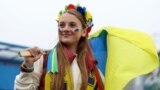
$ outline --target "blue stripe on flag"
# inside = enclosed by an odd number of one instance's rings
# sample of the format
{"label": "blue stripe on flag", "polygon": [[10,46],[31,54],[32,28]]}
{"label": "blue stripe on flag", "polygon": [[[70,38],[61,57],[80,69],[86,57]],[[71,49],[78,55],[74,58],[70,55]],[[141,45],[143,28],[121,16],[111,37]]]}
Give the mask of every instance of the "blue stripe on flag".
{"label": "blue stripe on flag", "polygon": [[107,31],[103,30],[99,36],[97,37],[91,38],[89,41],[91,48],[93,52],[95,58],[98,62],[98,67],[102,72],[104,76],[105,74],[106,63],[107,53]]}
{"label": "blue stripe on flag", "polygon": [[53,51],[54,50],[50,51],[48,58],[47,69],[47,71],[51,72],[52,70],[52,55]]}

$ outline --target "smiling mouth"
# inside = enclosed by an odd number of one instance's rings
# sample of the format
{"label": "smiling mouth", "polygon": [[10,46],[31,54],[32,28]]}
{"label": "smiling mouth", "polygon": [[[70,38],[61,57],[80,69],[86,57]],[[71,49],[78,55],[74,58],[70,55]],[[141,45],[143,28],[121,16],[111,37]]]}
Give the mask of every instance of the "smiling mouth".
{"label": "smiling mouth", "polygon": [[73,35],[73,33],[61,33],[62,36],[69,36]]}
{"label": "smiling mouth", "polygon": [[62,36],[67,37],[72,36],[72,34],[61,34]]}

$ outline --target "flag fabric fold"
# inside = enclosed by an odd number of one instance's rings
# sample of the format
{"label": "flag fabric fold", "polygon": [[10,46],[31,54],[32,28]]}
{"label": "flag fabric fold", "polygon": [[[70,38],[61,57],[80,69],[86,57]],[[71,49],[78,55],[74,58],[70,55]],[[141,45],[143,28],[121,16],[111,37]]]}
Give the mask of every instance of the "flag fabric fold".
{"label": "flag fabric fold", "polygon": [[149,35],[143,32],[127,29],[115,27],[102,27],[102,28],[96,31],[96,32],[89,36],[89,42],[91,46],[91,48],[95,57],[98,62],[98,66],[99,68],[105,76],[105,90],[122,90],[129,81],[141,75],[151,72],[159,66],[159,62],[157,52],[154,44],[153,41]]}

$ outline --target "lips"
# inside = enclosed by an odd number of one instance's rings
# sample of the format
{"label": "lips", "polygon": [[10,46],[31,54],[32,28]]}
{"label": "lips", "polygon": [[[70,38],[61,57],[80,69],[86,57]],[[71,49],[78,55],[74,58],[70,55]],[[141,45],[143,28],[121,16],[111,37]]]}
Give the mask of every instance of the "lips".
{"label": "lips", "polygon": [[71,32],[61,32],[61,35],[64,36],[72,36],[74,34]]}

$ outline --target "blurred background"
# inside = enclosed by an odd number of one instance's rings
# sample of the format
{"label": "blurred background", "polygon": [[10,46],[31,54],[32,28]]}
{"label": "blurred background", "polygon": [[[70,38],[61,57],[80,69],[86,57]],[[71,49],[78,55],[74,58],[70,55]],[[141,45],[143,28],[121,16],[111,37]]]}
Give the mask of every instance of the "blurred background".
{"label": "blurred background", "polygon": [[[159,11],[160,5],[160,0],[107,0],[103,1],[79,0],[61,0],[57,1],[49,0],[0,0],[0,76],[1,74],[0,81],[0,89],[13,89],[13,85],[15,77],[19,72],[19,66],[23,60],[18,56],[17,52],[23,50],[28,47],[37,46],[43,49],[51,49],[55,45],[58,40],[57,33],[58,29],[57,28],[57,24],[56,20],[58,12],[64,8],[64,6],[70,3],[80,4],[81,6],[85,6],[91,13],[93,17],[94,26],[91,33],[95,32],[97,30],[103,26],[114,26],[133,29],[145,32],[149,34],[152,37],[157,49],[157,53],[160,52],[160,10]],[[128,87],[126,87],[131,89],[133,83],[144,80],[144,77],[140,77],[134,81],[133,79],[132,85],[128,85]],[[140,90],[150,90],[152,89],[147,89],[142,86]],[[133,90],[137,90],[137,89],[132,88]],[[160,71],[158,69],[156,73]]]}

